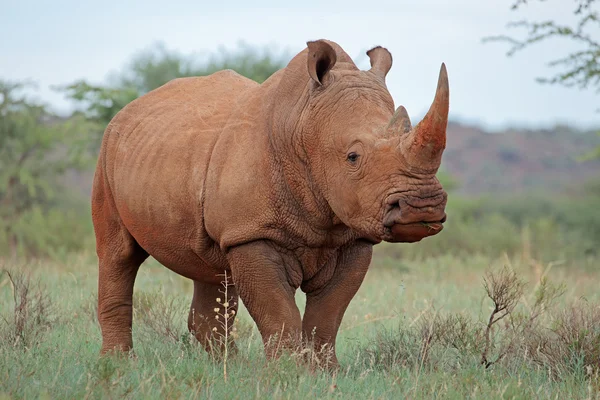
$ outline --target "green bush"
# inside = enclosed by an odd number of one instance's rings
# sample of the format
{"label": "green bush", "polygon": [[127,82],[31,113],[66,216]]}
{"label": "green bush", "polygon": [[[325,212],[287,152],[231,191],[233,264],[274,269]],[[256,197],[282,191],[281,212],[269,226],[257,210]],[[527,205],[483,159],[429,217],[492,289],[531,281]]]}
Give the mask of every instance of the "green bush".
{"label": "green bush", "polygon": [[70,253],[94,248],[93,233],[91,219],[88,213],[76,208],[69,209],[53,208],[45,210],[40,207],[34,207],[23,215],[11,225],[12,241],[7,235],[8,230],[2,224],[0,219],[0,254],[12,254],[20,257],[31,258],[49,257],[54,259],[64,257]]}
{"label": "green bush", "polygon": [[28,98],[24,92],[26,84],[0,81],[0,254],[16,256],[42,256],[55,255],[59,251],[71,251],[81,249],[90,232],[82,202],[67,191],[62,179],[69,171],[82,171],[89,167],[90,161],[88,149],[87,122],[77,117],[64,120],[52,114],[47,107]]}

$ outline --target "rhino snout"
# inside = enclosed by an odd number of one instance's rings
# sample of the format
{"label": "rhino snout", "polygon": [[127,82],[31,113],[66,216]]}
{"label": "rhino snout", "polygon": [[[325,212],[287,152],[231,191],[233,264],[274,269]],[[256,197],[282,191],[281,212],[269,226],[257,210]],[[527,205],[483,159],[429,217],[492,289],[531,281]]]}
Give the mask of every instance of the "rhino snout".
{"label": "rhino snout", "polygon": [[424,222],[438,222],[442,223],[446,220],[445,207],[448,195],[444,192],[439,192],[435,194],[427,197],[406,197],[390,196],[387,203],[383,221],[383,225],[388,228],[396,224],[406,224]]}
{"label": "rhino snout", "polygon": [[447,218],[445,211],[447,196],[445,192],[439,192],[435,194],[427,197],[420,197],[390,196],[387,203],[383,219],[383,225],[386,232],[384,240],[395,242],[413,242],[418,241],[425,237],[434,235],[440,232],[443,228],[443,224]]}

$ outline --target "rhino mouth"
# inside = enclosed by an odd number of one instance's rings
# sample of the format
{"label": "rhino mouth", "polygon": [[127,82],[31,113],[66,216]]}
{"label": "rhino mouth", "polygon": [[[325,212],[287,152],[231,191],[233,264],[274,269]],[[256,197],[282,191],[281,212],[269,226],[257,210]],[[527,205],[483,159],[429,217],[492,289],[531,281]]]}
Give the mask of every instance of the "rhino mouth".
{"label": "rhino mouth", "polygon": [[396,194],[389,196],[386,202],[384,216],[382,221],[384,231],[383,240],[390,242],[417,242],[428,236],[432,236],[442,231],[443,225],[447,218],[444,209],[446,201],[446,194],[438,192],[423,198],[403,198],[402,194]]}
{"label": "rhino mouth", "polygon": [[397,223],[390,226],[384,226],[385,232],[384,239],[385,241],[397,243],[397,242],[410,243],[417,242],[426,237],[432,236],[437,234],[443,230],[443,224],[446,220],[445,214],[442,218],[436,221],[424,221],[408,223]]}
{"label": "rhino mouth", "polygon": [[414,210],[413,214],[409,216],[403,215],[401,208],[394,204],[388,210],[383,220],[384,234],[383,240],[390,242],[403,242],[408,243],[417,242],[426,237],[435,235],[442,231],[444,223],[447,217],[443,210],[436,210],[434,206],[426,210]]}

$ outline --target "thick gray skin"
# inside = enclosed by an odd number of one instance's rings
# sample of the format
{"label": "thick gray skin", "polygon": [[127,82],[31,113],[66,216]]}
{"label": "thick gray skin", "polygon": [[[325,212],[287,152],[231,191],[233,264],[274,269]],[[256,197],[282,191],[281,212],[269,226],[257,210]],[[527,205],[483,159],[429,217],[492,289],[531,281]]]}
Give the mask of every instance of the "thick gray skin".
{"label": "thick gray skin", "polygon": [[[235,284],[228,290],[234,310],[240,296],[259,329],[269,356],[275,355],[277,349],[294,347],[309,338],[319,350],[324,344],[333,351],[325,362],[336,367],[335,338],[346,308],[363,281],[371,259],[373,245],[383,240],[402,241],[402,227],[409,226],[413,237],[414,221],[441,221],[446,197],[434,175],[437,167],[409,169],[410,158],[398,152],[398,138],[391,139],[382,133],[393,115],[394,105],[382,79],[390,68],[385,66],[366,72],[358,71],[346,53],[335,42],[316,42],[335,59],[325,70],[306,61],[313,53],[305,49],[288,64],[261,86],[228,70],[207,77],[178,79],[130,103],[110,123],[105,134],[93,186],[92,209],[99,261],[99,319],[103,335],[102,353],[132,349],[131,324],[133,284],[140,264],[150,255],[177,273],[195,281],[188,326],[208,349],[214,339],[225,333],[214,317],[223,274],[227,272]],[[358,137],[367,153],[361,170],[346,163],[346,149],[356,145],[353,135]],[[295,304],[294,293],[300,287],[308,295],[304,319]],[[402,217],[390,213],[389,198],[403,207]],[[273,347],[267,344],[275,334],[282,342]],[[383,226],[392,214],[395,225]],[[349,90],[339,84],[347,81]],[[333,111],[323,108],[330,103]],[[333,156],[342,151],[340,160]]]}

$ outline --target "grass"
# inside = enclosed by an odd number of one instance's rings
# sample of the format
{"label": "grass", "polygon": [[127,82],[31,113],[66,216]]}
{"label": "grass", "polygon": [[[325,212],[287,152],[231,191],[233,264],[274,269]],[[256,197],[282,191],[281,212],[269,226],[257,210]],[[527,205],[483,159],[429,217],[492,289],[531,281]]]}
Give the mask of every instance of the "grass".
{"label": "grass", "polygon": [[[98,358],[101,340],[96,314],[97,269],[93,255],[73,255],[61,262],[41,262],[24,265],[4,264],[13,275],[0,274],[0,334],[0,398],[308,398],[600,398],[600,321],[598,281],[598,260],[564,261],[560,264],[541,264],[527,257],[497,257],[474,256],[469,258],[443,256],[415,261],[397,261],[384,245],[377,249],[369,275],[348,309],[338,336],[338,355],[342,369],[335,375],[308,369],[292,354],[270,363],[265,360],[258,332],[243,306],[239,308],[236,323],[237,354],[228,357],[225,381],[223,361],[211,358],[187,332],[186,323],[193,284],[152,261],[142,266],[135,285],[133,334],[136,358]],[[298,305],[304,309],[304,296],[298,292]],[[13,293],[22,293],[27,285],[27,299]],[[21,272],[31,272],[30,281]],[[506,316],[488,325],[506,312]]]}

